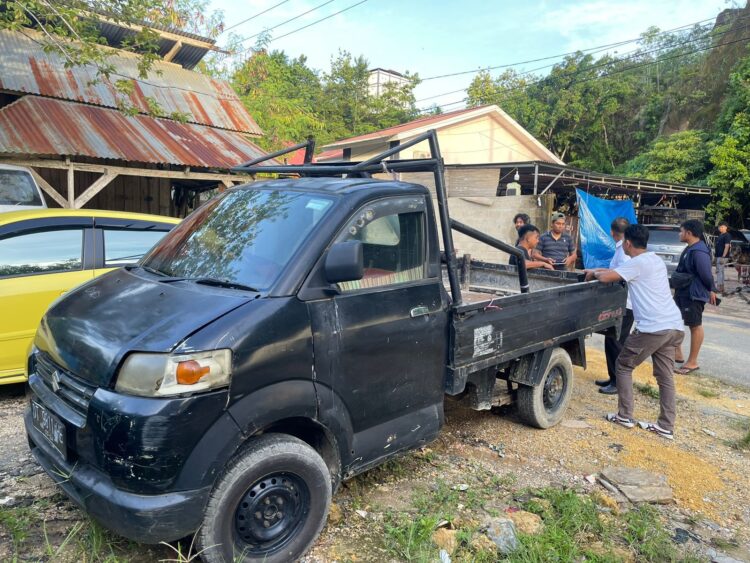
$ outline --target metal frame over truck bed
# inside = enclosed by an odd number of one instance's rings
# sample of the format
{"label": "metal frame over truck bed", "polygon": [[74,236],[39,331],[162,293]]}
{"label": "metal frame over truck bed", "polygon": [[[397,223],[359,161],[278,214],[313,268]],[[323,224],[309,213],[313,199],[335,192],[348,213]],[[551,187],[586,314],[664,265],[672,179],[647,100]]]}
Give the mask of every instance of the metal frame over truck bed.
{"label": "metal frame over truck bed", "polygon": [[[446,394],[466,399],[470,407],[480,410],[511,402],[517,395],[522,418],[533,426],[546,427],[556,424],[561,417],[571,393],[572,369],[564,368],[565,362],[586,367],[584,338],[596,331],[618,335],[625,308],[626,291],[623,284],[602,284],[598,281],[584,282],[583,275],[572,272],[527,271],[524,255],[522,251],[476,229],[450,218],[443,174],[444,167],[435,130],[431,130],[362,162],[311,163],[314,140],[308,141],[248,162],[233,169],[246,174],[267,173],[294,174],[310,177],[370,177],[375,173],[406,172],[431,172],[434,176],[444,253],[445,272],[451,296],[449,341],[444,387]],[[451,230],[457,231],[497,249],[517,257],[518,267],[474,261],[467,257],[457,259]],[[408,160],[386,160],[393,155],[425,140],[429,143],[432,158]],[[305,147],[305,164],[261,166],[259,163]],[[551,378],[549,372],[563,365],[564,377]]]}

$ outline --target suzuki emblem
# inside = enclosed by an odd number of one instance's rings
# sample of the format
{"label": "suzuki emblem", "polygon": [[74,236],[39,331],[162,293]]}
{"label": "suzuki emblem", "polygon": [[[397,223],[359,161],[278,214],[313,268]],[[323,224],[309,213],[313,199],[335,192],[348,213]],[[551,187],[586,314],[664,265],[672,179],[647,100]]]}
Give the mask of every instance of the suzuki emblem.
{"label": "suzuki emblem", "polygon": [[56,393],[58,393],[60,389],[60,381],[61,381],[59,372],[56,369],[51,375],[51,382],[52,390]]}

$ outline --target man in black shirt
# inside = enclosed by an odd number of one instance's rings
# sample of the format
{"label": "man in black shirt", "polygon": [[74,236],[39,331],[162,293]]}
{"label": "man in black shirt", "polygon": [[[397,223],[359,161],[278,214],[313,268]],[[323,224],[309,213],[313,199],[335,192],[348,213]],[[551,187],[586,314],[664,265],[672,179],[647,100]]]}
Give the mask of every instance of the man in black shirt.
{"label": "man in black shirt", "polygon": [[[520,228],[518,232],[519,238],[516,248],[520,249],[524,254],[527,269],[540,268],[554,270],[553,266],[549,263],[531,258],[533,251],[538,246],[540,232],[538,228],[533,225],[527,224]],[[509,264],[513,266],[518,266],[518,260],[516,256],[511,255]]]}
{"label": "man in black shirt", "polygon": [[719,292],[725,293],[724,280],[724,269],[730,253],[732,236],[728,231],[728,223],[724,221],[719,223],[718,228],[720,234],[715,243],[715,252],[717,276],[717,283]]}

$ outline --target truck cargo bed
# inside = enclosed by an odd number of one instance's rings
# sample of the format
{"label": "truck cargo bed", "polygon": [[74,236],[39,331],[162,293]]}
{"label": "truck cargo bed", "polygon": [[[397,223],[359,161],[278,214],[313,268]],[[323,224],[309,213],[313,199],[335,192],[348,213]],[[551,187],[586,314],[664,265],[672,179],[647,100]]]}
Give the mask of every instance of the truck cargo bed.
{"label": "truck cargo bed", "polygon": [[478,261],[461,264],[461,283],[464,302],[453,307],[451,326],[451,349],[447,393],[454,394],[462,392],[469,374],[495,366],[500,366],[523,356],[598,332],[618,332],[625,309],[626,289],[623,284],[603,284],[597,281],[583,282],[583,275],[575,272],[529,271],[530,293],[521,293],[518,288],[518,280],[515,267]]}

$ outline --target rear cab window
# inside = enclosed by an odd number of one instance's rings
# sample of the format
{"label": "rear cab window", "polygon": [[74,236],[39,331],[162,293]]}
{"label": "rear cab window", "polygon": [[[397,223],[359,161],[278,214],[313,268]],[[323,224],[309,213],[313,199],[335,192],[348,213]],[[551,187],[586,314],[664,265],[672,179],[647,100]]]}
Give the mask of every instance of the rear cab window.
{"label": "rear cab window", "polygon": [[16,170],[0,169],[0,205],[38,206],[42,207],[44,204],[40,196],[39,191],[30,173],[23,170]]}

